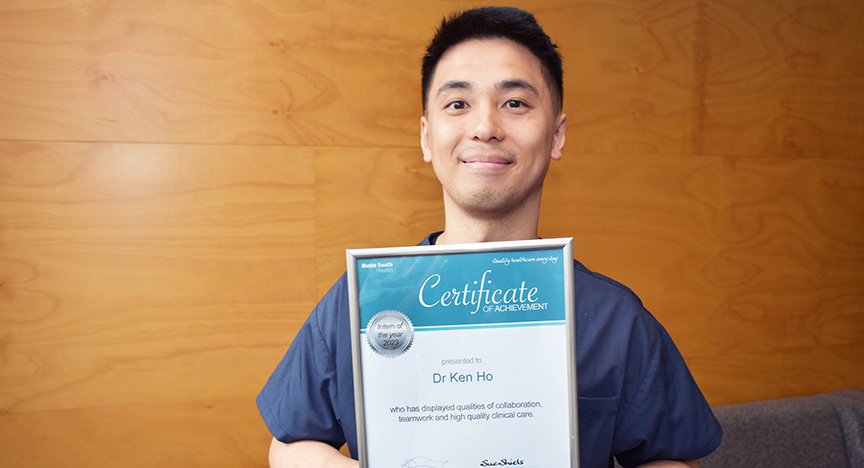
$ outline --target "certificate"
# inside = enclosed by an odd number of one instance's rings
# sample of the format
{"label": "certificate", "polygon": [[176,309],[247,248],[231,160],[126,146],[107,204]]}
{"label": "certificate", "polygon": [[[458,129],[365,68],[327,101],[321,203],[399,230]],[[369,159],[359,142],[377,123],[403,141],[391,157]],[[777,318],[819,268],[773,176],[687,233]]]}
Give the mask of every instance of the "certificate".
{"label": "certificate", "polygon": [[527,241],[351,250],[347,252],[359,466],[386,468],[456,468],[506,466],[549,468],[578,467],[575,349],[573,319],[572,238]]}

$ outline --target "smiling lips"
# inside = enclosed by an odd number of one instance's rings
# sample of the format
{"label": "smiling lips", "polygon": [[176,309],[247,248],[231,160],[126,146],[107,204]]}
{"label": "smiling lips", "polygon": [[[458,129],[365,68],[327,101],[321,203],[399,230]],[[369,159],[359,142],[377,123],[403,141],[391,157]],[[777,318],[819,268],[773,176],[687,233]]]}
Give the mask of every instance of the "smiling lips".
{"label": "smiling lips", "polygon": [[482,155],[478,156],[474,156],[463,158],[461,162],[475,168],[482,169],[498,169],[506,167],[514,162],[510,159],[499,156],[491,156]]}

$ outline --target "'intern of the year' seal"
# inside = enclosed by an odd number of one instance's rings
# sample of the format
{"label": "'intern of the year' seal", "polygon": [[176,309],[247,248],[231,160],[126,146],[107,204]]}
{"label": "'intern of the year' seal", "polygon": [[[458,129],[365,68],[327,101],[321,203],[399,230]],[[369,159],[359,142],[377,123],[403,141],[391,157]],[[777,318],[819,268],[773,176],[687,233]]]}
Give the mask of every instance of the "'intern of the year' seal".
{"label": "'intern of the year' seal", "polygon": [[368,325],[366,334],[368,343],[373,350],[385,357],[396,357],[405,353],[413,343],[414,329],[410,320],[401,312],[394,310],[384,310],[373,316]]}

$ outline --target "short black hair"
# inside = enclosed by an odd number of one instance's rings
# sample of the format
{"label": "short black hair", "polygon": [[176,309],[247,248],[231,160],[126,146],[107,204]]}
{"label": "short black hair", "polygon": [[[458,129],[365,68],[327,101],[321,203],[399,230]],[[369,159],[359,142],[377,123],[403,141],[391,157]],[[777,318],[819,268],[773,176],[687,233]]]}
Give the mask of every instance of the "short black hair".
{"label": "short black hair", "polygon": [[543,74],[552,93],[553,105],[558,113],[563,107],[563,74],[562,59],[555,45],[537,22],[533,14],[517,8],[509,7],[482,7],[461,12],[444,19],[427,48],[422,61],[422,79],[421,83],[423,107],[425,113],[432,78],[438,63],[447,50],[460,43],[475,39],[509,39],[529,49],[540,60]]}

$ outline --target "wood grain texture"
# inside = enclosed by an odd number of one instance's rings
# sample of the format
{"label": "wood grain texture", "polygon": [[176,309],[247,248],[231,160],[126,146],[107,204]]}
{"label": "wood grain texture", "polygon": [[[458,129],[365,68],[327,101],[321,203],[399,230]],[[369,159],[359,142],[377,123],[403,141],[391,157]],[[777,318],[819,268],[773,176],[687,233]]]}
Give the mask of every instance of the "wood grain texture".
{"label": "wood grain texture", "polygon": [[316,192],[318,231],[316,242],[319,277],[317,288],[319,295],[323,295],[346,268],[345,249],[416,245],[430,232],[443,229],[443,205],[441,199],[441,188],[430,165],[424,162],[420,150],[330,148],[319,149],[316,155]]}
{"label": "wood grain texture", "polygon": [[253,393],[275,363],[270,354],[285,345],[313,302],[314,276],[296,273],[314,269],[313,160],[309,151],[278,148],[4,143],[0,145],[0,236],[2,351],[0,408],[7,413],[146,402]]}
{"label": "wood grain texture", "polygon": [[208,468],[218,466],[266,468],[270,437],[252,401],[244,396],[205,399],[191,403],[154,403],[23,414],[0,415],[0,465],[9,468],[87,468],[96,466],[149,467],[195,467]]}
{"label": "wood grain texture", "polygon": [[[855,363],[864,361],[864,242],[859,234],[864,231],[864,166],[858,161],[799,160],[703,157],[696,158],[586,155],[553,167],[546,187],[542,235],[551,237],[573,235],[575,255],[589,267],[630,285],[672,334],[687,359],[735,363],[727,357],[754,355],[779,357],[776,371],[762,367],[762,372],[783,372],[782,395],[809,386],[794,382],[795,356],[830,349],[847,349],[850,356],[820,360],[819,372],[837,377],[833,381],[809,375],[813,388],[830,389],[826,382],[864,386],[864,374]],[[726,379],[708,379],[701,384],[711,403],[729,402],[725,387],[732,384],[744,394],[750,388],[756,396],[771,395],[771,387],[761,388],[760,380],[729,368]],[[817,369],[814,361],[803,361],[805,373]]]}
{"label": "wood grain texture", "polygon": [[864,126],[861,119],[864,97],[864,4],[854,0],[830,1],[751,2],[740,0],[704,3],[706,48],[702,72],[704,76],[699,152],[720,155],[861,159],[864,155]]}
{"label": "wood grain texture", "polygon": [[0,139],[181,143],[327,144],[339,130],[330,125],[337,90],[328,74],[332,69],[326,34],[330,29],[330,2],[214,1],[154,2],[137,0],[57,2],[50,6],[29,2],[4,3],[0,18],[2,69],[0,76]]}
{"label": "wood grain texture", "polygon": [[698,137],[697,102],[701,93],[699,69],[696,65],[700,47],[700,19],[697,1],[647,1],[614,0],[599,2],[559,2],[557,9],[549,11],[541,21],[559,45],[564,58],[565,70],[565,111],[569,116],[567,145],[568,151],[622,154],[688,154],[694,152]]}
{"label": "wood grain texture", "polygon": [[708,399],[714,405],[730,404],[752,401],[814,394],[844,389],[862,388],[862,376],[864,372],[864,345],[859,341],[851,345],[808,347],[766,352],[724,354],[707,357],[692,357],[687,359],[689,368]]}

